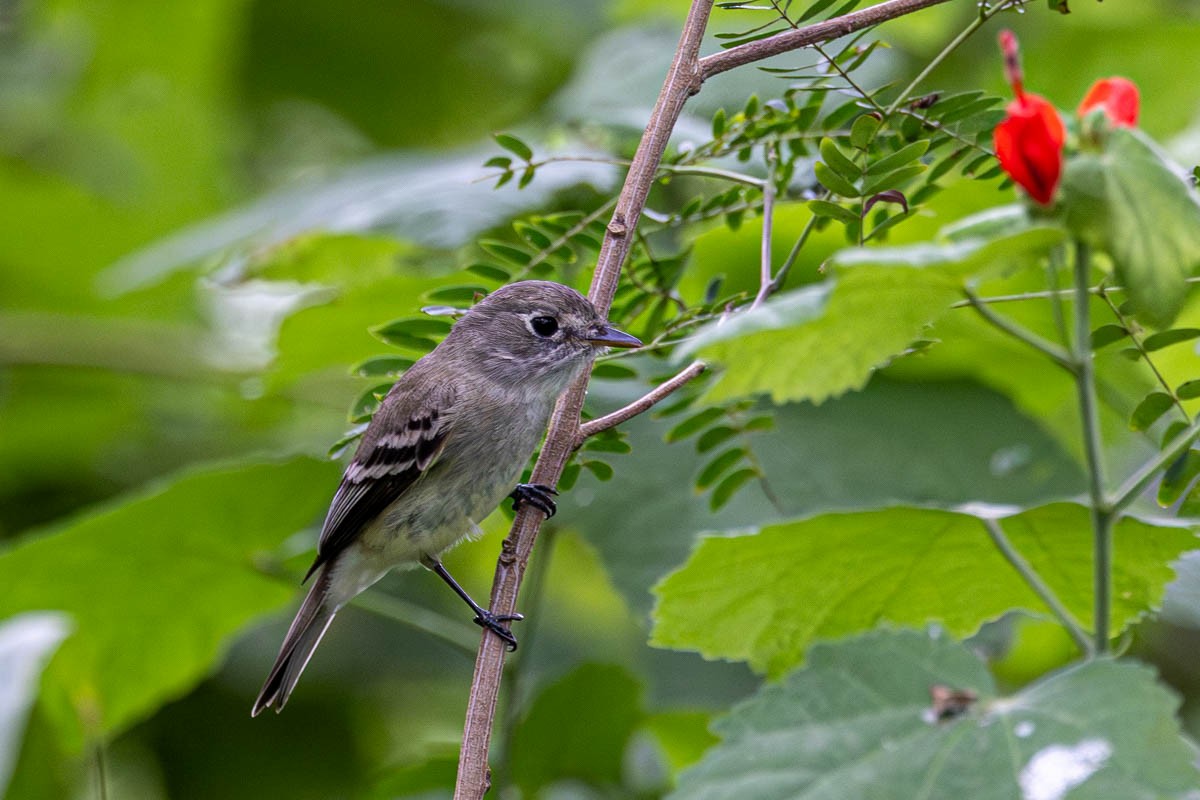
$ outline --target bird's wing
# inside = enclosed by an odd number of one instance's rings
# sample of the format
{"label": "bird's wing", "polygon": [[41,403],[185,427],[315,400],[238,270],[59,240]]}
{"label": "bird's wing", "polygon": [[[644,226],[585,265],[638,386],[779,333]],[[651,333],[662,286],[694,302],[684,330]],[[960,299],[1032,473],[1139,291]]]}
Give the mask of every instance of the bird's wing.
{"label": "bird's wing", "polygon": [[366,525],[404,493],[436,460],[444,448],[451,424],[455,394],[450,387],[437,387],[423,392],[399,385],[382,404],[366,433],[335,494],[323,526],[318,546],[318,554],[305,579],[351,544]]}

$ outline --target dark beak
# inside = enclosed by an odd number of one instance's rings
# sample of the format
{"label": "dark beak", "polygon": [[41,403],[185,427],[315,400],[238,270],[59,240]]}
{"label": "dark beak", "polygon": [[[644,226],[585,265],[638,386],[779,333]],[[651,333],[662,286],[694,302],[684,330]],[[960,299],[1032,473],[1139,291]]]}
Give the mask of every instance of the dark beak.
{"label": "dark beak", "polygon": [[643,343],[635,337],[606,323],[593,328],[589,331],[588,342],[596,346],[602,346],[626,348],[632,348],[641,347]]}

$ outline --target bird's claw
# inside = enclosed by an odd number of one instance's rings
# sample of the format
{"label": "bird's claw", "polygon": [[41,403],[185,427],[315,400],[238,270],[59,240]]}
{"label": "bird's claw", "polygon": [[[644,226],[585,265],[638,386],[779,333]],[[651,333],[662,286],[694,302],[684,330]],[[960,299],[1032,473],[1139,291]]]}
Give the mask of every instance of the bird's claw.
{"label": "bird's claw", "polygon": [[547,485],[529,483],[531,484],[518,484],[510,494],[513,501],[513,511],[518,511],[522,504],[528,504],[542,511],[547,520],[556,514],[556,504],[553,499],[558,493],[555,489]]}
{"label": "bird's claw", "polygon": [[513,633],[503,623],[523,620],[524,616],[518,613],[510,614],[495,614],[485,610],[477,614],[473,621],[478,625],[494,633],[505,642],[509,653],[517,649],[517,641]]}

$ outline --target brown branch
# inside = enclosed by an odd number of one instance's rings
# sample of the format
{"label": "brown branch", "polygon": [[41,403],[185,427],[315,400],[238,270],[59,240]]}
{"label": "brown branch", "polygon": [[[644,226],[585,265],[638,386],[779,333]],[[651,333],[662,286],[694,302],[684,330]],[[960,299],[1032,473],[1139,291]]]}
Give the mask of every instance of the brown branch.
{"label": "brown branch", "polygon": [[835,39],[921,9],[949,1],[945,0],[890,0],[883,3],[849,14],[780,33],[767,38],[746,43],[700,59],[701,81],[723,72],[796,49]]}
{"label": "brown branch", "polygon": [[644,412],[699,375],[706,369],[706,363],[699,361],[695,361],[683,370],[637,400],[618,410],[607,415],[580,425],[573,449],[578,449],[588,438],[611,428]]}
{"label": "brown branch", "polygon": [[[601,315],[608,314],[631,243],[670,136],[687,99],[699,91],[705,79],[738,66],[840,36],[948,0],[893,0],[834,20],[822,22],[702,58],[698,54],[714,0],[693,0],[676,52],[608,224],[588,296]],[[499,637],[483,632],[467,707],[454,800],[480,800],[491,785],[487,759],[506,650]],[[526,503],[518,511],[498,559],[489,607],[496,614],[514,614],[517,594],[543,518],[542,513]],[[554,486],[587,427],[579,424],[587,386],[587,375],[564,394],[556,406],[531,482]],[[626,411],[622,410],[587,425],[594,426]],[[703,369],[694,364],[671,381],[678,381],[693,368]]]}

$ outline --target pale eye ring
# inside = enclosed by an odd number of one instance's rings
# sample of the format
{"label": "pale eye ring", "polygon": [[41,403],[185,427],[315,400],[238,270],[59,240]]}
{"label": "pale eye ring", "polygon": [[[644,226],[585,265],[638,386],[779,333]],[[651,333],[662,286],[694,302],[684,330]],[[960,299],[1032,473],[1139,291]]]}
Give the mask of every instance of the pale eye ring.
{"label": "pale eye ring", "polygon": [[552,336],[557,332],[559,328],[557,320],[553,317],[547,316],[538,316],[531,319],[529,323],[532,331],[537,335],[541,337],[548,338]]}

